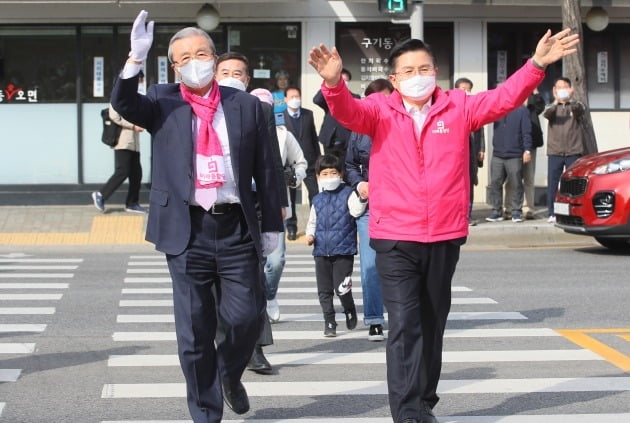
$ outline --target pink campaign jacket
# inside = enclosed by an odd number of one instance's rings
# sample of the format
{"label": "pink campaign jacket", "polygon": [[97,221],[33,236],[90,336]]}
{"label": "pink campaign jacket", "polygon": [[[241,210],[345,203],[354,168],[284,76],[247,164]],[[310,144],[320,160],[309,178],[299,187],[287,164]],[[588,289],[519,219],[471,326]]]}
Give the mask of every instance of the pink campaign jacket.
{"label": "pink campaign jacket", "polygon": [[429,112],[419,137],[414,134],[414,121],[405,109],[399,91],[394,91],[388,98],[378,92],[362,100],[353,98],[342,79],[334,88],[322,83],[322,91],[333,117],[350,130],[371,136],[372,142],[369,170],[369,197],[370,209],[369,232],[370,238],[421,242],[425,243],[456,239],[468,236],[469,170],[469,133],[497,120],[522,104],[535,87],[543,80],[545,73],[528,62],[496,89],[468,96],[464,91],[457,89],[447,91],[435,90]]}

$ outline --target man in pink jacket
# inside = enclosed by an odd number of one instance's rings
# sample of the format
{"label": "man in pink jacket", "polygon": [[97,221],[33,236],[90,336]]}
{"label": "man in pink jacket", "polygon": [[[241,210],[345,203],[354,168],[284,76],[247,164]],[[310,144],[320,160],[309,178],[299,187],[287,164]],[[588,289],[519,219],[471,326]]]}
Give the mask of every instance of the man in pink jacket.
{"label": "man in pink jacket", "polygon": [[451,301],[451,283],[461,247],[468,235],[469,165],[469,133],[505,115],[520,105],[544,78],[546,66],[575,51],[579,38],[567,29],[552,36],[549,30],[541,39],[532,58],[497,89],[468,96],[461,90],[443,91],[436,87],[435,77],[438,71],[430,48],[420,40],[411,39],[393,49],[389,59],[391,70],[389,78],[396,90],[388,97],[376,92],[363,100],[354,99],[341,77],[342,61],[335,47],[329,51],[323,44],[310,50],[309,62],[323,79],[322,91],[333,117],[350,130],[371,136],[373,140],[370,161],[370,211],[369,232],[372,246],[377,253],[376,262],[382,286],[384,303],[388,311],[387,376],[390,407],[394,423],[437,423],[432,410],[439,399],[436,392],[441,370],[443,336]]}

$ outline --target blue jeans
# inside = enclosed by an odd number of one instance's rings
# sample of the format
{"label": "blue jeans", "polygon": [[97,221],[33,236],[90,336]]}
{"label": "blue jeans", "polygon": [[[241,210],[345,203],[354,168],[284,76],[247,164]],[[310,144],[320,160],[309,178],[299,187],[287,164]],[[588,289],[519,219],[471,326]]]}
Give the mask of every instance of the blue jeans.
{"label": "blue jeans", "polygon": [[360,264],[361,281],[364,313],[364,323],[367,325],[384,325],[383,304],[381,286],[375,263],[376,252],[369,245],[368,225],[369,215],[369,209],[366,213],[357,219],[357,225],[359,240]]}
{"label": "blue jeans", "polygon": [[279,237],[278,245],[272,253],[266,257],[266,262],[264,266],[266,293],[266,299],[271,300],[275,299],[283,270],[285,266],[285,259],[286,243],[284,233],[281,233]]}

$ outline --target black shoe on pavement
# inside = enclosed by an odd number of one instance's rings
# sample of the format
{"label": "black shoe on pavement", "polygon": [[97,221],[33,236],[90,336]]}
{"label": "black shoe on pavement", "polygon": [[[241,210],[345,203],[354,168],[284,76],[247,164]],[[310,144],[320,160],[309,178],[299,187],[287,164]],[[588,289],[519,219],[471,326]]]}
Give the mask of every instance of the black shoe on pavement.
{"label": "black shoe on pavement", "polygon": [[407,418],[403,420],[402,423],[419,423],[417,419],[411,418]]}
{"label": "black shoe on pavement", "polygon": [[296,240],[297,236],[296,231],[295,229],[287,229],[287,239],[291,241],[292,241]]}
{"label": "black shoe on pavement", "polygon": [[266,358],[263,353],[262,346],[256,345],[253,353],[247,365],[247,369],[255,372],[260,374],[267,375],[272,374],[272,367]]}
{"label": "black shoe on pavement", "polygon": [[439,422],[432,411],[432,409],[427,403],[423,401],[421,404],[420,411],[420,419],[418,423],[439,423]]}
{"label": "black shoe on pavement", "polygon": [[346,323],[347,329],[352,330],[356,328],[357,324],[357,318],[356,309],[352,309],[344,311],[344,312],[346,316]]}
{"label": "black shoe on pavement", "polygon": [[383,341],[384,337],[382,325],[378,324],[376,325],[371,325],[369,330],[368,339],[370,341]]}
{"label": "black shoe on pavement", "polygon": [[237,414],[243,414],[250,410],[250,406],[248,396],[244,386],[239,380],[235,385],[231,386],[227,383],[222,383],[223,396],[225,404]]}
{"label": "black shoe on pavement", "polygon": [[327,337],[336,337],[336,326],[337,326],[336,322],[330,321],[326,322],[325,323],[324,336]]}

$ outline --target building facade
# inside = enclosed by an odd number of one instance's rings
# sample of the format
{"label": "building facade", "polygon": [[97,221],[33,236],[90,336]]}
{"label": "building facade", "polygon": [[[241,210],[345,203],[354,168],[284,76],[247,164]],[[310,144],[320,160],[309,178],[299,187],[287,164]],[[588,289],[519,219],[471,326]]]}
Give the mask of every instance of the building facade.
{"label": "building facade", "polygon": [[[145,65],[146,85],[159,82],[173,82],[174,75],[166,57],[169,37],[181,27],[195,25],[202,2],[163,0],[148,3],[137,1],[10,1],[0,1],[0,126],[3,151],[0,155],[0,188],[15,190],[34,186],[89,190],[105,181],[113,170],[113,154],[100,141],[101,125],[100,110],[106,106],[113,81],[127,57],[131,25],[139,10],[145,8],[156,23],[153,47]],[[378,12],[378,0],[218,0],[211,3],[218,13],[219,25],[210,32],[219,52],[238,51],[248,56],[252,70],[252,81],[249,88],[264,87],[274,91],[276,74],[281,71],[288,73],[291,84],[299,86],[303,94],[303,106],[314,110],[320,122],[324,113],[310,101],[322,82],[306,62],[309,49],[316,44],[336,45],[353,77],[349,88],[361,94],[370,80],[388,75],[387,57],[393,45],[411,34],[407,16],[393,16]],[[532,54],[537,41],[548,27],[557,32],[562,26],[561,0],[424,0],[422,7],[424,38],[434,48],[438,65],[438,84],[444,89],[452,88],[454,79],[464,76],[474,81],[474,92],[491,88],[511,74]],[[630,61],[630,2],[610,0],[604,2],[582,0],[582,16],[602,2],[610,22],[604,30],[596,32],[584,27],[583,46],[590,106],[600,151],[628,145],[630,130],[630,74],[622,71]],[[552,101],[551,88],[554,78],[563,74],[560,62],[550,68],[540,90],[547,101]],[[143,182],[150,182],[150,138],[143,133],[141,154],[144,171]],[[544,147],[540,150],[536,181],[540,187],[546,184]],[[487,166],[482,169],[476,198],[483,202],[488,177]],[[488,128],[486,139],[492,139]]]}

